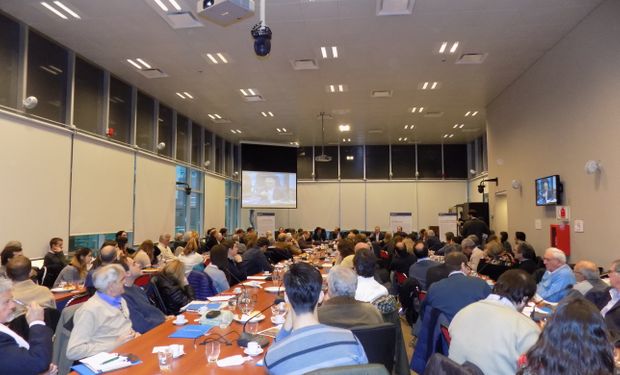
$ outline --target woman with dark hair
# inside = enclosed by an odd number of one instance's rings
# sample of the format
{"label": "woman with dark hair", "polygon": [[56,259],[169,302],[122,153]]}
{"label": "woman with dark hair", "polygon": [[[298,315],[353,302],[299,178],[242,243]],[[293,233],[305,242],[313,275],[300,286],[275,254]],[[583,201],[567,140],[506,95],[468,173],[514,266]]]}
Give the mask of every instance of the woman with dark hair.
{"label": "woman with dark hair", "polygon": [[501,232],[500,233],[500,237],[501,243],[505,251],[512,254],[513,253],[512,246],[508,240],[508,233],[504,231],[503,231]]}
{"label": "woman with dark hair", "polygon": [[179,313],[180,309],[194,299],[194,291],[188,282],[185,273],[184,264],[178,260],[173,260],[167,264],[158,275],[154,276],[156,285],[166,308],[165,315],[175,315]]}
{"label": "woman with dark hair", "polygon": [[75,252],[70,264],[64,267],[56,279],[53,285],[54,288],[58,287],[62,282],[67,283],[84,283],[93,259],[93,254],[91,249],[87,248],[79,248]]}
{"label": "woman with dark hair", "polygon": [[520,361],[521,367],[517,374],[524,375],[555,375],[560,374],[573,375],[612,375],[614,371],[614,352],[605,323],[600,313],[593,304],[581,297],[567,299],[559,305],[554,313],[547,322],[538,340]]}
{"label": "woman with dark hair", "polygon": [[324,229],[320,227],[316,227],[313,233],[312,238],[313,241],[318,242],[326,241],[327,239],[326,233]]}
{"label": "woman with dark hair", "polygon": [[354,245],[352,241],[348,239],[340,239],[337,244],[338,255],[336,258],[336,265],[341,265],[353,269],[354,267],[353,263],[354,253],[355,255],[354,249]]}
{"label": "woman with dark hair", "polygon": [[141,244],[138,250],[133,257],[135,262],[143,269],[145,268],[149,268],[156,262],[156,258],[154,256],[154,243],[150,240],[144,240]]}
{"label": "woman with dark hair", "polygon": [[227,278],[228,270],[228,249],[223,244],[219,244],[212,247],[210,253],[210,258],[211,262],[205,268],[204,272],[211,278],[218,293],[220,293],[230,288]]}

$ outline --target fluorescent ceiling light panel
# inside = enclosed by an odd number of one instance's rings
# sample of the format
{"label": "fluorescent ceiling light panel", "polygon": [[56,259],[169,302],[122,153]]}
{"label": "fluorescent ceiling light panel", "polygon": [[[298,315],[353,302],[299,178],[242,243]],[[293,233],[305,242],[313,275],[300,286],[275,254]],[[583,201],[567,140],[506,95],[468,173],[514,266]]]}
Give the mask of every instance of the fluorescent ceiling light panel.
{"label": "fluorescent ceiling light panel", "polygon": [[240,89],[240,93],[241,91],[242,95],[247,96],[248,95],[246,91],[244,89]]}
{"label": "fluorescent ceiling light panel", "polygon": [[437,88],[438,82],[433,82],[431,86],[431,90],[433,90]]}
{"label": "fluorescent ceiling light panel", "polygon": [[460,124],[459,129],[462,129],[465,125],[464,124]]}
{"label": "fluorescent ceiling light panel", "polygon": [[157,5],[163,10],[161,11],[168,12],[169,9],[168,8],[161,0],[154,0]]}
{"label": "fluorescent ceiling light panel", "polygon": [[465,117],[466,117],[470,116],[471,112],[472,111],[468,111],[465,113]]}
{"label": "fluorescent ceiling light panel", "polygon": [[344,92],[344,88],[342,84],[339,84],[338,87],[339,92]]}
{"label": "fluorescent ceiling light panel", "polygon": [[458,40],[457,42],[454,42],[449,52],[451,53],[449,54],[451,54],[455,53],[459,45],[459,44]]}
{"label": "fluorescent ceiling light panel", "polygon": [[42,5],[49,10],[55,14],[59,17],[65,20],[69,18],[66,16],[58,10],[46,2],[41,2],[41,6]]}
{"label": "fluorescent ceiling light panel", "polygon": [[472,117],[477,115],[478,113],[478,111],[474,111],[471,115]]}
{"label": "fluorescent ceiling light panel", "polygon": [[168,0],[171,5],[178,11],[181,11],[182,9],[179,4],[178,4],[176,0]]}
{"label": "fluorescent ceiling light panel", "polygon": [[267,113],[263,111],[263,112],[260,113],[265,117],[267,117]]}
{"label": "fluorescent ceiling light panel", "polygon": [[248,93],[249,91],[250,95],[256,95],[254,91],[255,90],[249,89],[248,88]]}
{"label": "fluorescent ceiling light panel", "polygon": [[152,68],[150,64],[147,63],[147,62],[140,58],[136,58],[136,62],[137,61],[145,67],[145,68],[150,69]]}
{"label": "fluorescent ceiling light panel", "polygon": [[227,58],[221,53],[219,53],[215,54],[219,57],[222,62],[222,63],[227,64],[228,62]]}
{"label": "fluorescent ceiling light panel", "polygon": [[187,92],[184,92],[182,93],[190,99],[194,99],[194,98],[191,94]]}
{"label": "fluorescent ceiling light panel", "polygon": [[423,90],[426,90],[428,86],[429,82],[424,82],[423,86],[422,87]]}
{"label": "fluorescent ceiling light panel", "polygon": [[336,90],[335,91],[335,86],[334,85],[330,85],[329,87],[331,92],[335,92]]}
{"label": "fluorescent ceiling light panel", "polygon": [[126,59],[126,61],[139,70],[143,69],[142,68],[140,65],[131,59]]}
{"label": "fluorescent ceiling light panel", "polygon": [[350,131],[350,125],[346,124],[341,124],[343,125],[339,125],[339,131],[342,132],[346,132]]}
{"label": "fluorescent ceiling light panel", "polygon": [[187,99],[186,98],[182,93],[178,92],[177,91],[176,95],[183,99]]}
{"label": "fluorescent ceiling light panel", "polygon": [[268,113],[270,117],[274,117],[274,115],[270,110]]}
{"label": "fluorescent ceiling light panel", "polygon": [[219,63],[212,54],[208,53],[206,55],[214,64],[218,64]]}
{"label": "fluorescent ceiling light panel", "polygon": [[208,114],[209,117],[213,120],[215,120],[215,116],[211,114]]}
{"label": "fluorescent ceiling light panel", "polygon": [[73,17],[77,19],[81,19],[81,17],[75,12],[59,1],[54,1],[55,6],[56,5],[63,10]]}
{"label": "fluorescent ceiling light panel", "polygon": [[321,52],[322,56],[324,59],[328,58],[327,52],[327,48],[325,47],[321,47]]}
{"label": "fluorescent ceiling light panel", "polygon": [[332,52],[333,58],[338,58],[338,51],[337,46],[332,46]]}
{"label": "fluorescent ceiling light panel", "polygon": [[443,42],[441,45],[441,46],[438,52],[441,54],[443,54],[445,51],[447,47],[448,43],[449,42]]}
{"label": "fluorescent ceiling light panel", "polygon": [[215,114],[213,115],[219,119],[223,118],[218,114]]}

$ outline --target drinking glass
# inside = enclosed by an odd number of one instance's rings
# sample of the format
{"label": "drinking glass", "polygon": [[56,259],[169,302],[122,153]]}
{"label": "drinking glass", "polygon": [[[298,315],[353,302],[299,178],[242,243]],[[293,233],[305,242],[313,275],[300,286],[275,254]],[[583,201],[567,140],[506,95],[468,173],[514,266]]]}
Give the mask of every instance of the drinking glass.
{"label": "drinking glass", "polygon": [[205,354],[207,358],[208,363],[212,363],[216,362],[220,354],[220,343],[217,341],[210,341],[205,344]]}
{"label": "drinking glass", "polygon": [[258,331],[259,322],[254,319],[253,319],[249,321],[248,320],[246,327],[246,331],[251,334],[256,334]]}
{"label": "drinking glass", "polygon": [[163,349],[157,353],[158,357],[158,361],[160,370],[163,373],[170,373],[172,369],[172,364],[173,354],[170,348],[165,348]]}
{"label": "drinking glass", "polygon": [[240,310],[242,314],[248,314],[252,311],[253,311],[255,304],[255,296],[252,295],[248,293],[245,292],[240,295],[238,302],[238,305]]}
{"label": "drinking glass", "polygon": [[224,329],[228,327],[231,324],[232,320],[232,312],[228,311],[222,311],[222,312],[219,318],[220,320],[219,324],[219,328]]}

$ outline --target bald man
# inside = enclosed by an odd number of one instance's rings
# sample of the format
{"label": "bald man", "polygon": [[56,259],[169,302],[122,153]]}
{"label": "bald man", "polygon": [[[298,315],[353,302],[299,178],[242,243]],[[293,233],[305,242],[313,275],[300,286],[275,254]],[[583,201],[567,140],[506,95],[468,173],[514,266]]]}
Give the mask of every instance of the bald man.
{"label": "bald man", "polygon": [[576,263],[573,270],[574,276],[575,274],[576,283],[572,288],[584,295],[593,289],[600,290],[606,289],[607,285],[600,278],[600,271],[596,264],[590,261],[584,260]]}

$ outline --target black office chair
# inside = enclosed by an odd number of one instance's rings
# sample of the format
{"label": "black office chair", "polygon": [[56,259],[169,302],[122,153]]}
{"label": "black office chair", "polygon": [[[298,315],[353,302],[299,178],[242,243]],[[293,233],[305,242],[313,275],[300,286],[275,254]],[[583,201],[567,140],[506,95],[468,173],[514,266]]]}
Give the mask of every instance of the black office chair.
{"label": "black office chair", "polygon": [[[26,319],[25,313],[17,317],[8,323],[8,327],[12,330],[17,333],[26,340],[30,339],[29,338],[29,325]],[[57,309],[49,308],[44,308],[44,319],[45,325],[49,327],[54,330],[60,318],[61,313]]]}
{"label": "black office chair", "polygon": [[384,365],[378,364],[367,364],[365,365],[361,365],[341,366],[329,368],[315,370],[304,374],[305,375],[390,375]]}
{"label": "black office chair", "polygon": [[461,365],[447,357],[439,353],[434,353],[429,359],[424,372],[424,375],[438,375],[442,374],[459,375],[485,375],[479,367],[468,361]]}
{"label": "black office chair", "polygon": [[362,326],[353,327],[351,330],[361,343],[364,348],[369,363],[378,363],[384,365],[390,374],[394,366],[396,334],[396,326],[392,323],[382,323],[382,324]]}
{"label": "black office chair", "polygon": [[166,306],[157,287],[157,275],[153,275],[149,281],[146,288],[146,292],[147,296],[152,304],[165,314],[167,314]]}

